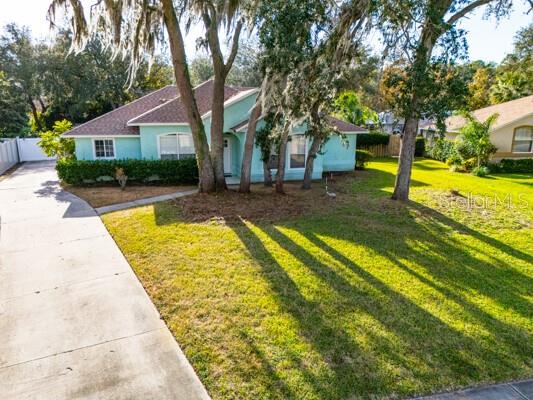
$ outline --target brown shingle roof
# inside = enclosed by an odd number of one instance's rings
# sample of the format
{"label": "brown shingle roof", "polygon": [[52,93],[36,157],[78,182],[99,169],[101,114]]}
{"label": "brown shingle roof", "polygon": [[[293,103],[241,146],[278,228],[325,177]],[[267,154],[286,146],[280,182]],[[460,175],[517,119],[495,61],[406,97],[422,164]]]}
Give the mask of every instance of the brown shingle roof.
{"label": "brown shingle roof", "polygon": [[[168,86],[151,93],[123,106],[85,123],[75,127],[63,135],[67,137],[88,136],[135,135],[139,135],[139,129],[137,124],[146,123],[187,123],[186,109],[179,99],[179,94],[176,86]],[[210,111],[211,107],[213,91],[213,80],[209,80],[196,87],[195,94],[200,114],[203,115]],[[241,93],[252,90],[254,88],[234,87],[225,86],[225,101]]]}
{"label": "brown shingle roof", "polygon": [[[331,124],[337,127],[339,132],[348,133],[348,132],[353,133],[364,133],[368,132],[368,130],[353,124],[341,120],[331,116],[327,118]],[[247,127],[248,123],[248,119],[238,124],[230,129],[237,132],[242,130]]]}
{"label": "brown shingle roof", "polygon": [[[533,113],[533,95],[476,110],[472,113],[478,121],[484,121],[491,115],[495,113],[500,114],[492,128],[494,130],[513,122],[514,121]],[[458,131],[466,122],[462,116],[451,116],[446,121],[447,131]]]}
{"label": "brown shingle roof", "polygon": [[149,94],[85,123],[75,127],[64,135],[65,137],[111,135],[139,135],[139,131],[138,127],[128,126],[127,122],[133,118],[178,96],[178,92],[176,86],[167,86]]}
{"label": "brown shingle roof", "polygon": [[[159,124],[188,123],[186,108],[178,97],[156,108],[136,117],[129,121],[129,125],[152,124]],[[213,93],[213,80],[209,80],[195,88],[195,96],[198,108],[201,115],[208,113],[211,109]],[[250,88],[244,88],[225,86],[224,97],[224,101],[246,91],[250,91]]]}
{"label": "brown shingle roof", "polygon": [[329,118],[328,116],[329,121],[331,124],[336,126],[339,132],[344,132],[344,133],[348,132],[353,133],[366,133],[369,131],[366,129],[351,123],[338,119],[334,117],[330,116]]}

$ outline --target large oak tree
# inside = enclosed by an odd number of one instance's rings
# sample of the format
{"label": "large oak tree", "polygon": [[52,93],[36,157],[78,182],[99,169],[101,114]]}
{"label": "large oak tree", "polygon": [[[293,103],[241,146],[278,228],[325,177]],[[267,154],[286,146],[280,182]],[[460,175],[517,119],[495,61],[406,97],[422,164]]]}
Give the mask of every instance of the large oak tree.
{"label": "large oak tree", "polygon": [[[223,172],[223,114],[224,84],[238,49],[238,41],[243,25],[238,1],[206,1],[134,0],[126,2],[121,0],[107,0],[95,2],[88,19],[81,0],[52,0],[49,12],[50,20],[54,21],[57,9],[65,9],[69,13],[73,32],[73,48],[77,51],[82,51],[91,38],[97,37],[117,55],[127,56],[130,62],[130,71],[133,77],[147,56],[152,57],[159,45],[168,41],[175,78],[181,100],[185,106],[194,144],[199,172],[199,188],[203,193],[226,187]],[[196,20],[203,22],[206,32],[205,43],[211,54],[215,73],[214,94],[211,117],[211,149],[209,144],[202,118],[197,105],[190,77],[182,24]],[[222,27],[233,31],[233,38],[229,56],[224,60],[219,32]]]}

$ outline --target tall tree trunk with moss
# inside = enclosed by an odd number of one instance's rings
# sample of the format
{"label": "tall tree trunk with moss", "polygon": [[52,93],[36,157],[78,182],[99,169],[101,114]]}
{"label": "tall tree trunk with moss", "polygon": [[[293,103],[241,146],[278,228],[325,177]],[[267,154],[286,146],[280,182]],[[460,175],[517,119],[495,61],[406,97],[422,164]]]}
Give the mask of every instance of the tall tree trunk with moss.
{"label": "tall tree trunk with moss", "polygon": [[[505,8],[504,0],[475,0],[465,4],[462,8],[454,9],[452,0],[430,0],[427,5],[423,4],[422,11],[426,14],[420,30],[420,36],[415,47],[412,64],[409,70],[410,76],[410,88],[409,99],[404,113],[405,123],[404,132],[401,143],[397,174],[392,199],[406,202],[409,198],[410,180],[415,151],[415,146],[421,105],[427,94],[425,86],[429,85],[428,80],[428,69],[433,50],[438,40],[445,32],[449,30],[461,19],[474,10],[488,3],[499,3]],[[443,19],[450,11],[454,13],[447,20]],[[399,37],[406,33],[401,31]]]}
{"label": "tall tree trunk with moss", "polygon": [[284,194],[284,184],[285,174],[286,160],[287,146],[289,135],[290,127],[291,123],[287,119],[283,124],[280,140],[278,156],[278,166],[276,178],[275,189],[277,193]]}
{"label": "tall tree trunk with moss", "polygon": [[213,64],[214,76],[214,82],[212,106],[211,111],[211,142],[210,153],[215,175],[216,189],[219,191],[227,189],[224,172],[224,108],[225,86],[226,78],[230,71],[237,53],[240,34],[242,27],[242,21],[238,21],[233,35],[231,51],[226,62],[222,53],[218,32],[219,22],[223,16],[219,15],[217,10],[212,4],[206,3],[202,13],[202,17],[206,31],[206,36],[210,51]]}
{"label": "tall tree trunk with moss", "polygon": [[441,34],[441,25],[442,19],[451,4],[451,0],[435,0],[430,2],[429,10],[423,25],[421,35],[410,71],[411,75],[412,88],[405,118],[404,132],[401,141],[397,173],[395,183],[392,199],[403,201],[408,201],[409,195],[411,174],[415,151],[415,146],[418,127],[420,96],[423,96],[423,88],[421,87],[427,79],[427,72],[434,45]]}
{"label": "tall tree trunk with moss", "polygon": [[314,137],[313,139],[307,155],[304,176],[302,185],[302,189],[311,189],[312,178],[314,167],[314,162],[317,156],[319,150],[322,143],[322,137]]}
{"label": "tall tree trunk with moss", "polygon": [[264,178],[263,182],[265,187],[272,187],[273,183],[271,170],[269,166],[269,162],[267,161],[263,161],[263,174]]}
{"label": "tall tree trunk with moss", "polygon": [[242,193],[250,193],[251,175],[251,167],[257,121],[261,115],[262,110],[261,103],[258,101],[252,110],[249,120],[246,135],[241,170],[240,186],[239,191]]}
{"label": "tall tree trunk with moss", "polygon": [[161,0],[163,8],[165,27],[166,25],[170,44],[170,48],[175,75],[176,82],[180,93],[181,99],[186,107],[189,124],[191,128],[196,154],[199,172],[199,190],[202,192],[212,192],[216,190],[215,175],[209,152],[209,146],[202,119],[197,106],[189,76],[186,58],[185,48],[182,34],[172,0]]}

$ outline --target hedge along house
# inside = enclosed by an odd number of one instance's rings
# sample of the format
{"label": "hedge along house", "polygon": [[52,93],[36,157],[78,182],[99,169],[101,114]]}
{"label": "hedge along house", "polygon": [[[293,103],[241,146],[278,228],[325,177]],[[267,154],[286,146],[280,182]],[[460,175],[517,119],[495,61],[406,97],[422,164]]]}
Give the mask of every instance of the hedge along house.
{"label": "hedge along house", "polygon": [[[148,160],[189,158],[195,155],[191,131],[187,120],[186,111],[175,86],[167,86],[81,125],[75,127],[62,136],[75,139],[75,153],[78,160],[143,159]],[[258,89],[226,86],[224,100],[224,166],[226,176],[237,180],[240,174],[245,138],[249,115],[256,101]],[[319,179],[324,171],[350,171],[354,169],[355,163],[356,134],[368,132],[357,126],[331,117],[331,121],[344,136],[333,135],[324,146],[323,151],[317,157],[314,164],[313,179]],[[304,122],[291,130],[287,148],[286,179],[291,180],[303,179],[307,150],[311,141],[305,137],[306,123]],[[211,108],[213,92],[213,80],[208,80],[195,88],[195,98],[205,126],[206,134],[210,139]],[[254,146],[251,177],[253,182],[263,181],[263,166],[259,146]],[[277,165],[276,155],[272,155],[270,162],[273,170]],[[264,122],[260,120],[256,128],[260,129]]]}

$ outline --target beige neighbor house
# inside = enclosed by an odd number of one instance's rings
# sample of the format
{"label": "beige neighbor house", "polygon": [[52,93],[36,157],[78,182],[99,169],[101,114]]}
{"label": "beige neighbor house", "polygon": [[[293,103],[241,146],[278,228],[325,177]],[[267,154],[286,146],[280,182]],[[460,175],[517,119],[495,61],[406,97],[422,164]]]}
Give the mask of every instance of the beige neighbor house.
{"label": "beige neighbor house", "polygon": [[[533,95],[515,100],[475,110],[472,114],[480,121],[484,121],[491,115],[495,113],[500,115],[494,124],[491,131],[491,142],[498,148],[492,160],[496,162],[504,158],[533,158]],[[454,140],[458,135],[461,128],[466,122],[464,118],[460,116],[452,116],[446,120],[447,129],[446,136],[447,139]]]}

